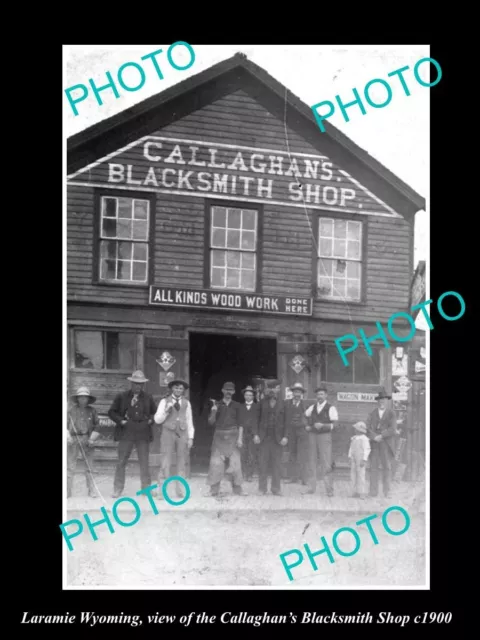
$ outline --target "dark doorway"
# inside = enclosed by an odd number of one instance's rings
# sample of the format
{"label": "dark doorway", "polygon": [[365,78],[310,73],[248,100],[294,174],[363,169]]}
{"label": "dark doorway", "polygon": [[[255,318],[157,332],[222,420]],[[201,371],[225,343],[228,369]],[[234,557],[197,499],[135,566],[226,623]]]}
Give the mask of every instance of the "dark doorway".
{"label": "dark doorway", "polygon": [[275,338],[256,338],[214,334],[190,333],[189,347],[190,351],[190,396],[196,433],[194,445],[191,454],[191,472],[206,472],[208,467],[213,430],[207,423],[208,414],[211,406],[210,399],[220,400],[222,396],[221,390],[224,382],[232,381],[237,389],[233,399],[242,403],[243,397],[240,390],[252,383],[255,377],[266,378],[277,376],[277,347]]}

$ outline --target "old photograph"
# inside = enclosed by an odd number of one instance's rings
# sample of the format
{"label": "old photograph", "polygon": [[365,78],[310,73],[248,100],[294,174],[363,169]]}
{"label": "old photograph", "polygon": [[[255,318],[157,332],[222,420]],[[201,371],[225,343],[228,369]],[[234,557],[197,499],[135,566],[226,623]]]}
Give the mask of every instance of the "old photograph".
{"label": "old photograph", "polygon": [[428,589],[429,465],[428,381],[429,171],[429,92],[441,73],[427,46],[353,45],[201,45],[179,42],[160,45],[64,45],[65,218],[64,467],[63,561],[65,589]]}

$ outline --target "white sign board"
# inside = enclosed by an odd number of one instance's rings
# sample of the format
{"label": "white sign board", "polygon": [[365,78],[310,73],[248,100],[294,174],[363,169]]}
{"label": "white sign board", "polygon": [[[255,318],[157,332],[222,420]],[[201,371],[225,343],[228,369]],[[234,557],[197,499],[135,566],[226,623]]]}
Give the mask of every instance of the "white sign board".
{"label": "white sign board", "polygon": [[337,392],[337,401],[362,402],[376,402],[375,398],[377,394],[366,393],[346,392]]}

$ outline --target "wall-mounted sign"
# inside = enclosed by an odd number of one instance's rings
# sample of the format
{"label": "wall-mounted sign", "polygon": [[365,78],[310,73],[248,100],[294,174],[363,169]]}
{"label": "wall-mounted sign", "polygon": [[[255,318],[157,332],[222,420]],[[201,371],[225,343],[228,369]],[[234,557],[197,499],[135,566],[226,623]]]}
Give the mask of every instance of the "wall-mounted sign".
{"label": "wall-mounted sign", "polygon": [[301,355],[297,354],[292,359],[289,364],[289,365],[298,375],[305,367],[306,362],[305,360]]}
{"label": "wall-mounted sign", "polygon": [[170,288],[155,286],[151,286],[149,301],[151,305],[201,308],[208,309],[222,309],[249,312],[296,316],[312,316],[312,298],[295,298],[280,296],[272,296],[256,294],[238,293],[224,293],[220,291]]}
{"label": "wall-mounted sign", "polygon": [[426,364],[419,361],[416,361],[415,364],[415,373],[425,372],[426,370]]}
{"label": "wall-mounted sign", "polygon": [[357,402],[371,402],[375,403],[376,401],[375,399],[377,395],[375,392],[374,394],[368,393],[346,392],[337,392],[337,401]]}
{"label": "wall-mounted sign", "polygon": [[364,214],[399,217],[389,206],[324,156],[267,149],[152,136],[145,136],[124,148],[81,169],[68,177],[68,183],[93,187],[100,186],[128,190],[175,194],[237,201],[266,203],[304,208],[305,204],[312,209],[334,210]]}
{"label": "wall-mounted sign", "polygon": [[161,387],[167,387],[170,381],[174,379],[175,378],[175,374],[174,373],[169,371],[170,372],[161,371],[160,374],[159,379],[159,383]]}
{"label": "wall-mounted sign", "polygon": [[160,358],[155,361],[165,370],[163,371],[167,371],[175,364],[176,360],[169,352],[166,351],[161,354]]}
{"label": "wall-mounted sign", "polygon": [[405,393],[409,391],[411,389],[412,385],[411,381],[405,376],[401,376],[398,380],[395,381],[394,386],[397,390],[397,391],[401,393]]}
{"label": "wall-mounted sign", "polygon": [[408,374],[408,357],[405,353],[400,358],[395,355],[392,355],[392,376],[404,376]]}
{"label": "wall-mounted sign", "polygon": [[392,398],[394,402],[403,402],[408,401],[408,392],[406,391],[396,392],[392,393]]}

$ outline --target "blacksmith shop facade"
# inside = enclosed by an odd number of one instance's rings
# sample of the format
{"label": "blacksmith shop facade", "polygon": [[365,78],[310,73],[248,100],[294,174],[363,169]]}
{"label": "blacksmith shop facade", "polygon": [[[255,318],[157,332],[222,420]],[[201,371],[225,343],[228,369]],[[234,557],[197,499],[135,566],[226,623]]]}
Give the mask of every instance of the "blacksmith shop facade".
{"label": "blacksmith shop facade", "polygon": [[[127,375],[139,367],[149,379],[148,390],[159,400],[173,374],[189,380],[196,430],[195,454],[205,465],[212,435],[204,420],[210,398],[220,398],[222,382],[232,380],[238,388],[278,376],[284,397],[294,382],[301,381],[311,399],[318,383],[325,382],[341,419],[336,436],[336,459],[345,459],[351,424],[374,408],[374,395],[382,386],[391,391],[395,344],[388,350],[377,340],[372,358],[361,348],[349,356],[350,368],[343,365],[333,339],[363,328],[369,336],[377,333],[375,321],[385,324],[393,313],[409,309],[413,262],[415,212],[426,207],[422,198],[332,126],[321,134],[309,107],[246,57],[238,54],[132,108],[68,139],[67,222],[67,299],[69,390],[84,382],[98,398],[96,407],[104,416],[116,392],[128,388]],[[397,334],[409,331],[399,323]]]}

